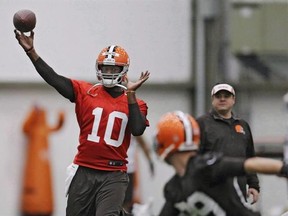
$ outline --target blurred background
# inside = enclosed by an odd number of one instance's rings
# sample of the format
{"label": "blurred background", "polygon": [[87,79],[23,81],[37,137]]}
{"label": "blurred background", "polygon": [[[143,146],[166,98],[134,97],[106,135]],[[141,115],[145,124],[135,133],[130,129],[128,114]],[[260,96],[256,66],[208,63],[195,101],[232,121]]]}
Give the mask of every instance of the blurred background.
{"label": "blurred background", "polygon": [[[235,112],[250,123],[254,138],[257,155],[282,159],[284,138],[288,132],[288,113],[282,97],[288,92],[288,0],[119,0],[16,0],[10,1],[0,0],[1,51],[0,56],[0,135],[1,139],[0,174],[0,216],[15,216],[19,214],[27,146],[27,138],[22,131],[23,124],[29,112],[36,105],[46,110],[48,125],[57,125],[59,111],[64,111],[65,120],[62,128],[49,136],[49,149],[46,155],[51,163],[54,203],[54,216],[65,216],[66,199],[64,192],[66,173],[66,168],[72,161],[77,150],[79,130],[75,116],[74,105],[45,83],[35,70],[29,59],[14,37],[13,14],[20,9],[29,9],[35,12],[37,20],[34,46],[39,54],[56,72],[67,77],[96,82],[95,69],[96,56],[106,45],[119,44],[129,53],[131,62],[128,75],[131,80],[136,80],[142,71],[149,70],[152,76],[137,92],[137,96],[146,101],[149,107],[148,114],[150,126],[143,135],[151,146],[156,123],[162,114],[168,111],[179,110],[198,116],[210,110],[210,90],[216,82],[227,82],[234,86],[236,91],[236,101]],[[148,175],[149,169],[141,150],[139,156],[140,186],[142,203],[146,203],[153,197],[153,213],[158,213],[164,201],[162,189],[164,184],[173,174],[173,170],[154,156],[156,174],[153,179]],[[261,190],[259,201],[255,207],[265,216],[279,215],[287,206],[288,192],[286,180],[275,177],[259,175]]]}

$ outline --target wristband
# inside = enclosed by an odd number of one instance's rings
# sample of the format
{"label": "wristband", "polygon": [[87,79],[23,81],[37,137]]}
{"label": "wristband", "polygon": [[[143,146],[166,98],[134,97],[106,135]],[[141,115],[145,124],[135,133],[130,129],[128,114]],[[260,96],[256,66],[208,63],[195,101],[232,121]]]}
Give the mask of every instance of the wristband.
{"label": "wristband", "polygon": [[28,53],[34,49],[33,45],[32,47],[27,50],[24,51],[27,53]]}
{"label": "wristband", "polygon": [[129,91],[126,91],[126,93],[128,100],[128,104],[132,104],[137,103],[136,94],[135,96],[135,91],[131,90],[127,90]]}

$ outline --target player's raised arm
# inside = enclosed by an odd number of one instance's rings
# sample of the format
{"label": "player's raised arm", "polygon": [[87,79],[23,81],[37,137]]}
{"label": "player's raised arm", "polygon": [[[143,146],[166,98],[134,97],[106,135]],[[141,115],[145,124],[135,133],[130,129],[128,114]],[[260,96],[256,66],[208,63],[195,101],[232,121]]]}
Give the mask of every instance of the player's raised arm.
{"label": "player's raised arm", "polygon": [[138,104],[136,99],[136,95],[135,94],[137,89],[147,80],[148,80],[150,74],[147,70],[146,72],[142,72],[140,78],[135,82],[133,82],[129,81],[127,76],[125,76],[125,80],[127,83],[127,92],[126,90],[128,100],[129,112],[129,120],[131,127],[132,134],[135,136],[139,136],[142,135],[145,130],[146,126],[146,118],[141,112]]}
{"label": "player's raised arm", "polygon": [[32,62],[40,76],[50,85],[54,87],[58,92],[66,98],[73,102],[75,99],[73,88],[71,81],[71,80],[56,73],[37,53],[34,47],[34,31],[32,31],[27,35],[23,32],[19,32],[19,31],[15,29],[14,31],[16,39],[17,39],[20,45],[24,50]]}

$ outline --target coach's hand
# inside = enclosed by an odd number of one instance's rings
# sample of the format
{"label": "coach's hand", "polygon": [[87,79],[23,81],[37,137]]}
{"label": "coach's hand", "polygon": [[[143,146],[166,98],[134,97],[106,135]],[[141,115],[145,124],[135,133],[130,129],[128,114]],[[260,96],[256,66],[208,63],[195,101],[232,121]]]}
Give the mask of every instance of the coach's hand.
{"label": "coach's hand", "polygon": [[256,189],[252,188],[249,188],[247,194],[247,198],[251,196],[252,196],[252,200],[251,204],[254,204],[258,201],[259,197],[259,193]]}

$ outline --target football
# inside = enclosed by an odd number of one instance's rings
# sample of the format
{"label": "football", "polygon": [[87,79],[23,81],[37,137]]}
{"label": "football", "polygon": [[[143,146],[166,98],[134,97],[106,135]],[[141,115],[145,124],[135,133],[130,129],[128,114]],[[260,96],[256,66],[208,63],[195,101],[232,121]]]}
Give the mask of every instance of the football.
{"label": "football", "polygon": [[13,17],[13,23],[15,28],[21,32],[27,32],[31,31],[35,28],[36,22],[36,17],[34,12],[30,10],[24,9],[16,12]]}

